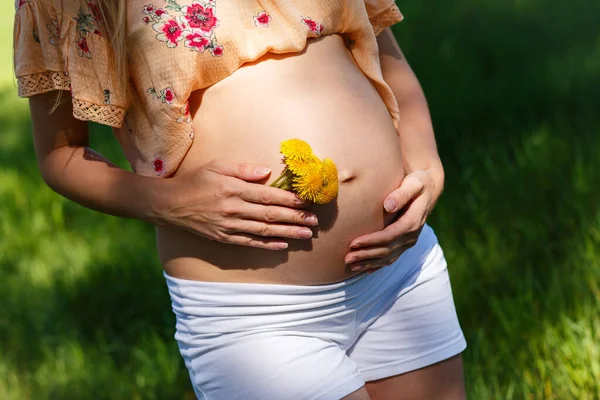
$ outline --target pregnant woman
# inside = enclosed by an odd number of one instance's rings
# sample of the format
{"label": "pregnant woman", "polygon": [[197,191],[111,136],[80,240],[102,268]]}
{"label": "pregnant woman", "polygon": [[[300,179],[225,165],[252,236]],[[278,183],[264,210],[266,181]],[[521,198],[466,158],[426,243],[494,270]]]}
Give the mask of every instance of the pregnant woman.
{"label": "pregnant woman", "polygon": [[[464,397],[460,354],[466,346],[455,311],[444,257],[431,228],[423,222],[442,191],[443,177],[425,97],[388,27],[403,19],[393,0],[203,0],[103,0],[16,0],[15,67],[21,97],[29,97],[36,153],[43,179],[53,190],[91,209],[118,216],[142,219],[156,225],[157,246],[177,321],[175,336],[198,399],[459,399]],[[325,205],[307,204],[292,193],[268,186],[283,171],[279,143],[294,137],[309,142],[317,156],[331,158],[338,167],[339,192],[335,201]],[[134,171],[121,170],[88,147],[87,120],[111,126]]]}

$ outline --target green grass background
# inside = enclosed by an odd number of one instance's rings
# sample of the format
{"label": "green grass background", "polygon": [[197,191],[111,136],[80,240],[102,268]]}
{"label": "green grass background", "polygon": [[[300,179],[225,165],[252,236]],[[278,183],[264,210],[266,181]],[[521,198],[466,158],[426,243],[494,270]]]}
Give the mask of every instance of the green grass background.
{"label": "green grass background", "polygon": [[[400,3],[407,19],[394,30],[430,101],[440,150],[447,172],[446,190],[430,220],[436,230],[449,262],[458,312],[469,346],[464,355],[467,387],[470,399],[600,399],[600,34],[600,3],[596,0],[456,0],[431,0]],[[153,245],[152,228],[136,221],[117,219],[89,211],[52,193],[41,181],[33,154],[27,103],[17,98],[11,63],[12,3],[7,0],[0,5],[0,399],[176,399],[192,397],[188,376],[174,341],[174,318]],[[118,146],[106,129],[94,127],[93,146],[124,165]]]}

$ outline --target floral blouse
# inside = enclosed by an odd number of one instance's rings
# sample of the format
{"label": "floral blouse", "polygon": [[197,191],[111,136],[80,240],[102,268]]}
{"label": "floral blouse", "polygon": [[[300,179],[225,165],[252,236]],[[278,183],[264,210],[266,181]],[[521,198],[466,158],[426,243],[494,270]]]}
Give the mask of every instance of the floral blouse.
{"label": "floral blouse", "polygon": [[337,33],[342,34],[359,67],[375,86],[386,104],[394,122],[398,124],[398,108],[391,90],[383,80],[379,62],[376,35],[385,28],[403,19],[393,0],[128,0],[129,88],[120,87],[110,63],[111,51],[101,19],[101,13],[95,0],[15,0],[16,13],[14,31],[15,69],[20,96],[25,97],[54,90],[71,90],[74,118],[111,125],[135,173],[149,176],[167,177],[176,170],[194,140],[194,132],[187,101],[193,91],[206,88],[230,75],[244,63],[256,60],[266,53],[290,53],[303,51],[308,38]]}

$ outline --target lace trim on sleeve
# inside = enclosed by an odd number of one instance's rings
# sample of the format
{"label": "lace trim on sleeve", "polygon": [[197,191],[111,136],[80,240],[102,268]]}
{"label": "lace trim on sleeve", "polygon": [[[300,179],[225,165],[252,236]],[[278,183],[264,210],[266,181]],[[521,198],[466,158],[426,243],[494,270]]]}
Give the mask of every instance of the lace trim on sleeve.
{"label": "lace trim on sleeve", "polygon": [[117,128],[121,127],[126,111],[126,109],[115,105],[107,104],[101,105],[88,102],[73,98],[73,116],[78,119],[82,120],[95,122]]}
{"label": "lace trim on sleeve", "polygon": [[395,4],[370,19],[372,25],[376,36],[380,34],[384,29],[397,23],[402,21],[404,17],[403,16],[398,7]]}
{"label": "lace trim on sleeve", "polygon": [[[49,71],[25,76],[18,78],[18,94],[22,97],[29,97],[34,95],[48,92],[54,90],[63,90],[70,91],[70,80],[67,73],[63,72]],[[91,121],[117,128],[120,128],[126,112],[125,108],[109,104],[100,105],[75,98],[73,98],[73,116],[78,119],[85,121]]]}
{"label": "lace trim on sleeve", "polygon": [[21,97],[28,97],[54,90],[70,90],[70,80],[66,72],[59,71],[61,72],[53,71],[47,71],[39,73],[20,77],[17,79],[18,83],[18,95]]}

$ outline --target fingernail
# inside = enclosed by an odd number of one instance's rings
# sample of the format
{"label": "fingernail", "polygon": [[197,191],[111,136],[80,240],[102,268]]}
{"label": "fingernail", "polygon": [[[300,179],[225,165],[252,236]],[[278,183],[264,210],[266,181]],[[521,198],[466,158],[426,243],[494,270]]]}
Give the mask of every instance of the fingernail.
{"label": "fingernail", "polygon": [[361,265],[357,266],[351,267],[351,271],[355,272],[364,270],[367,267],[363,266],[359,266]]}
{"label": "fingernail", "polygon": [[349,264],[351,264],[355,262],[357,259],[357,257],[351,257],[344,263]]}
{"label": "fingernail", "polygon": [[388,213],[394,212],[396,207],[396,204],[394,200],[392,199],[386,199],[384,203],[384,207]]}
{"label": "fingernail", "polygon": [[298,197],[296,197],[294,201],[297,204],[301,205],[306,204],[306,201]]}
{"label": "fingernail", "polygon": [[283,249],[287,249],[288,247],[288,243],[278,243],[277,246],[277,248],[283,250]]}
{"label": "fingernail", "polygon": [[257,175],[265,175],[271,172],[271,169],[264,167],[257,167],[254,169],[254,173]]}
{"label": "fingernail", "polygon": [[318,223],[317,217],[313,215],[311,215],[304,218],[307,223],[317,225]]}
{"label": "fingernail", "polygon": [[351,248],[355,248],[362,247],[362,243],[358,242],[354,242],[356,243],[352,243],[350,246]]}
{"label": "fingernail", "polygon": [[310,238],[313,236],[313,232],[309,229],[301,229],[299,232],[299,236],[303,238]]}

